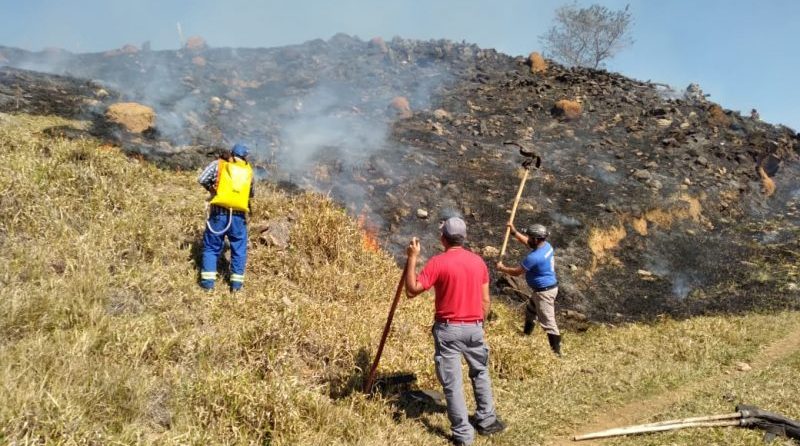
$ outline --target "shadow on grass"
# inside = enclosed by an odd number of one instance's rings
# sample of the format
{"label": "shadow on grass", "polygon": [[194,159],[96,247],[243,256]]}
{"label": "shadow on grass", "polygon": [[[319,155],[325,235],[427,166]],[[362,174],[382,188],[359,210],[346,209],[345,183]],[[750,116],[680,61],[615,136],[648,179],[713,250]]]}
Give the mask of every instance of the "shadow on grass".
{"label": "shadow on grass", "polygon": [[[393,408],[394,419],[399,420],[403,418],[417,420],[431,433],[448,439],[450,434],[440,427],[433,424],[425,415],[429,414],[446,413],[446,405],[443,394],[437,391],[418,389],[416,385],[417,377],[414,373],[400,372],[389,374],[378,374],[372,388],[372,395],[379,396],[390,404]],[[367,348],[361,348],[358,352],[355,359],[355,368],[351,374],[332,379],[329,383],[331,391],[330,396],[334,399],[346,398],[356,392],[362,392],[373,360]]]}

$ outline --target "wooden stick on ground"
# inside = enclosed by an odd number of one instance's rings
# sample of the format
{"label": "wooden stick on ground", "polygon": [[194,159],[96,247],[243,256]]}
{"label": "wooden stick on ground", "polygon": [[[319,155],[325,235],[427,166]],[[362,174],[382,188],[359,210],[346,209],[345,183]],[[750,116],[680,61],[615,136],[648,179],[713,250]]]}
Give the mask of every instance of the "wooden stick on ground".
{"label": "wooden stick on ground", "polygon": [[741,413],[738,412],[733,414],[718,415],[706,417],[697,417],[680,420],[674,420],[656,423],[630,426],[606,430],[572,437],[574,441],[586,440],[643,433],[667,431],[692,427],[714,427],[739,426],[742,422]]}
{"label": "wooden stick on ground", "polygon": [[697,422],[712,421],[743,418],[742,413],[738,412],[715,415],[695,417],[681,419],[669,420],[658,422],[643,424],[639,426],[656,426],[677,424]]}

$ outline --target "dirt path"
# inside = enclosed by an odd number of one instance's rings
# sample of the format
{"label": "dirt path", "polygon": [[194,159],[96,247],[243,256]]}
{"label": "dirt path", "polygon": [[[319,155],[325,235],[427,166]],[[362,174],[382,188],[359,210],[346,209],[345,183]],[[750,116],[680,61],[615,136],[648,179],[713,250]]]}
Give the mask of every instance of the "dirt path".
{"label": "dirt path", "polygon": [[[735,370],[731,375],[722,371],[703,380],[641,400],[632,402],[618,408],[605,411],[598,417],[580,426],[576,434],[594,432],[622,426],[645,423],[651,415],[660,412],[702,388],[732,377],[751,372]],[[749,363],[753,371],[762,369],[772,363],[790,355],[800,349],[800,327],[781,338],[771,343],[754,358]],[[590,440],[578,442],[574,442],[571,435],[567,437],[560,437],[547,444],[551,446],[557,446],[598,445],[602,440]]]}

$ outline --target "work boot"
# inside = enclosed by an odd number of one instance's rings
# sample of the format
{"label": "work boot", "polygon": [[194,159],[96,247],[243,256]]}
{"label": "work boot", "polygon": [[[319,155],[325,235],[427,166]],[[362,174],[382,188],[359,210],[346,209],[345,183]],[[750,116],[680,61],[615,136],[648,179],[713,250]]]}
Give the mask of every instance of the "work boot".
{"label": "work boot", "polygon": [[533,331],[535,327],[535,322],[530,320],[526,319],[524,324],[523,331],[524,335],[530,335]]}
{"label": "work boot", "polygon": [[548,333],[547,335],[550,346],[556,356],[561,357],[561,347],[560,349],[561,335],[552,334]]}

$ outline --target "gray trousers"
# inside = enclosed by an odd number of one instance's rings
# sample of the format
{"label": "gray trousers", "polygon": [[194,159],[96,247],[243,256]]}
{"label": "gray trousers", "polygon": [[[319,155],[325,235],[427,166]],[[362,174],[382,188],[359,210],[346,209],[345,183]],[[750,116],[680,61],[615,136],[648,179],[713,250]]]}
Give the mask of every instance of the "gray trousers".
{"label": "gray trousers", "polygon": [[446,400],[448,417],[451,423],[451,429],[454,438],[468,444],[474,440],[475,432],[468,419],[468,412],[463,391],[461,357],[463,356],[467,363],[476,403],[475,421],[481,427],[488,427],[496,421],[496,416],[488,367],[489,349],[485,342],[483,328],[481,323],[464,324],[436,322],[432,328],[435,345],[435,353],[434,357],[437,376],[442,385]]}
{"label": "gray trousers", "polygon": [[534,291],[528,301],[526,307],[526,320],[533,322],[538,321],[546,333],[556,335],[561,334],[556,324],[555,313],[555,300],[558,294],[558,287],[546,291],[540,292]]}

